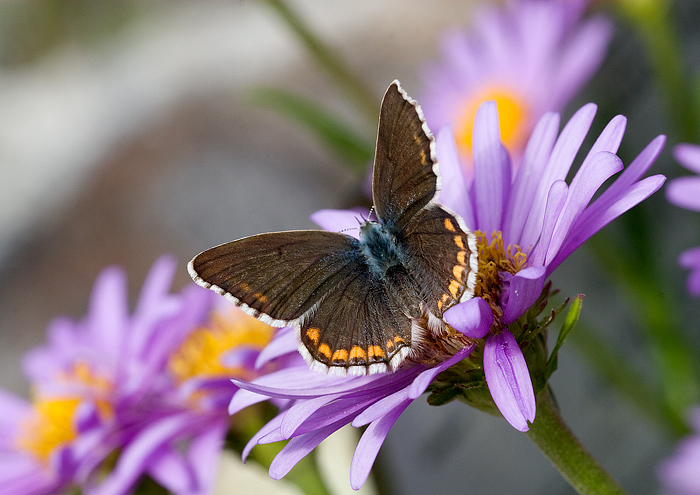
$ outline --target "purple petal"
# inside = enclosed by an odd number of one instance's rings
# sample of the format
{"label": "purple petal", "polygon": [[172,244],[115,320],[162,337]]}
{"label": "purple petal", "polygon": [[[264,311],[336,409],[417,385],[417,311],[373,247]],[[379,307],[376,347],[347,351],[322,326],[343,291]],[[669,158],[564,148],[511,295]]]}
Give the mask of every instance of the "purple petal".
{"label": "purple petal", "polygon": [[475,346],[466,346],[458,351],[446,361],[435,367],[422,372],[410,385],[408,397],[414,399],[418,397],[423,393],[438,374],[465,358],[472,352]]}
{"label": "purple petal", "polygon": [[543,289],[546,271],[545,267],[529,267],[517,273],[511,278],[509,296],[505,307],[503,319],[504,323],[508,325],[514,322],[532,306],[538,299]]}
{"label": "purple petal", "polygon": [[700,247],[694,247],[683,252],[679,257],[679,264],[684,268],[691,270],[686,283],[688,292],[694,296],[700,295]]}
{"label": "purple petal", "polygon": [[359,414],[355,418],[352,422],[352,426],[356,427],[360,427],[375,421],[388,414],[401,404],[407,401],[412,402],[414,398],[408,398],[408,388],[404,388],[391,395],[384,397],[368,407]]}
{"label": "purple petal", "polygon": [[561,248],[572,226],[584,210],[600,186],[614,174],[622,170],[623,166],[622,161],[615,154],[606,151],[595,154],[589,161],[584,162],[572,181],[563,207],[558,219],[546,257],[544,265],[548,265]]}
{"label": "purple petal", "polygon": [[596,216],[586,215],[585,221],[579,220],[573,228],[570,235],[565,242],[560,251],[547,267],[547,276],[553,272],[555,268],[584,242],[613,220],[634,206],[640,203],[661,188],[665,180],[664,176],[658,175],[646,178],[629,187],[615,202],[608,204],[604,210],[598,209]]}
{"label": "purple petal", "polygon": [[140,431],[138,437],[127,445],[122,451],[114,468],[100,486],[100,495],[123,495],[136,481],[141,475],[146,464],[157,450],[175,437],[193,426],[193,414],[183,413],[157,421]]}
{"label": "purple petal", "polygon": [[596,105],[589,103],[578,110],[565,126],[554,145],[542,175],[539,180],[538,188],[534,195],[535,200],[532,204],[520,241],[521,246],[534,246],[539,237],[542,227],[547,195],[552,184],[556,181],[565,179],[577,153],[589,129],[597,109]]}
{"label": "purple petal", "polygon": [[283,355],[298,351],[298,346],[293,327],[284,327],[277,331],[274,338],[259,353],[255,363],[255,369],[258,370],[263,366],[272,360]]}
{"label": "purple petal", "polygon": [[536,197],[536,191],[539,186],[540,178],[557,136],[560,119],[558,113],[546,113],[538,122],[532,133],[525,150],[522,163],[518,170],[516,180],[514,180],[504,223],[503,237],[509,243],[524,245],[519,241],[532,204]]}
{"label": "purple petal", "polygon": [[489,305],[485,300],[479,297],[475,297],[463,303],[458,304],[447,310],[443,315],[444,320],[451,326],[468,337],[480,339],[484,337],[488,332],[493,321],[493,314]]}
{"label": "purple petal", "polygon": [[499,121],[496,102],[490,101],[482,104],[477,112],[474,125],[473,137],[474,171],[474,189],[476,205],[476,222],[475,227],[484,232],[489,233],[502,228],[502,221],[505,209],[505,202],[508,197],[511,177],[510,158],[501,143]]}
{"label": "purple petal", "polygon": [[[245,462],[252,448],[263,443],[262,439],[275,431],[279,432],[280,427],[283,420],[283,414],[278,414],[256,432],[246,445],[242,451],[242,460]],[[283,440],[282,436],[280,434],[280,440]]]}
{"label": "purple petal", "polygon": [[543,266],[545,263],[546,255],[554,233],[558,219],[565,204],[569,189],[565,181],[561,180],[557,180],[552,185],[547,195],[546,204],[542,221],[542,225],[540,237],[537,244],[528,258],[528,262],[533,266]]}
{"label": "purple petal", "polygon": [[163,451],[158,453],[155,460],[151,462],[148,468],[148,474],[157,482],[171,493],[182,494],[187,494],[196,493],[195,488],[196,483],[193,478],[193,474],[185,458],[180,452],[168,448]]}
{"label": "purple petal", "polygon": [[662,150],[666,140],[665,136],[661,135],[651,141],[614,182],[611,186],[606,189],[584,212],[577,224],[582,224],[600,216],[600,212],[609,208],[627,193],[628,189],[640,179],[649,169],[658,157]]}
{"label": "purple petal", "polygon": [[700,145],[684,143],[675,146],[673,150],[673,155],[676,160],[687,169],[696,173],[700,173]]}
{"label": "purple petal", "polygon": [[528,421],[534,421],[536,409],[534,392],[525,359],[515,339],[508,330],[504,330],[501,334],[488,336],[484,351],[484,370],[489,390],[495,403],[506,420],[515,428],[521,431],[529,430]]}
{"label": "purple petal", "polygon": [[337,423],[310,432],[303,435],[292,438],[273,460],[269,469],[269,475],[274,479],[278,480],[285,476],[297,463],[307,455],[326,438],[343,426],[346,423]]}
{"label": "purple petal", "polygon": [[394,423],[412,401],[406,400],[398,405],[397,407],[368,426],[359,441],[352,459],[350,474],[351,480],[351,487],[355,490],[359,490],[365,482],[370,472],[379,450]]}
{"label": "purple petal", "polygon": [[695,211],[700,211],[700,177],[696,176],[690,176],[677,178],[669,182],[665,190],[667,199],[671,203],[679,207]]}
{"label": "purple petal", "polygon": [[310,215],[311,220],[325,230],[335,232],[342,232],[358,239],[360,234],[359,228],[361,224],[365,219],[369,211],[358,208],[349,210],[327,209],[318,210]]}
{"label": "purple petal", "polygon": [[451,129],[446,126],[439,131],[436,140],[436,147],[441,179],[439,201],[461,217],[467,226],[475,226],[474,216],[465,181],[465,177],[460,162],[456,146]]}

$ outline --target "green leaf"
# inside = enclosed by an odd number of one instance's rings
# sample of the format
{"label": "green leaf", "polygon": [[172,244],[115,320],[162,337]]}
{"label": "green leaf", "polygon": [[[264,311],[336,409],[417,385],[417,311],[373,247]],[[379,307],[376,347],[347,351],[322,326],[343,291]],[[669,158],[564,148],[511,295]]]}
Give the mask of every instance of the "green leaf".
{"label": "green leaf", "polygon": [[323,108],[315,102],[283,90],[272,88],[258,88],[252,92],[253,103],[273,109],[301,123],[337,156],[355,169],[361,172],[365,171],[373,155],[374,143],[355,131],[351,127],[340,120],[331,112]]}
{"label": "green leaf", "polygon": [[583,294],[579,294],[572,302],[562,327],[558,335],[556,343],[551,353],[545,368],[545,376],[547,380],[557,368],[558,364],[558,352],[578,321],[582,307]]}

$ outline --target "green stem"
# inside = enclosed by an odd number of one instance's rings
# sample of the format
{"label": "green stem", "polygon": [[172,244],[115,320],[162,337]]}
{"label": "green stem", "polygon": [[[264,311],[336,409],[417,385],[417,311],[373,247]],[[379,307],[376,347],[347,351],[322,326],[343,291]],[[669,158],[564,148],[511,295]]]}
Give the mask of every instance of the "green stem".
{"label": "green stem", "polygon": [[365,118],[372,128],[376,128],[379,104],[374,92],[350,69],[344,63],[339,55],[333,51],[313,33],[299,16],[290,9],[287,2],[280,0],[264,0],[268,5],[276,11],[297,36],[316,61],[355,102]]}
{"label": "green stem", "polygon": [[581,495],[621,495],[626,493],[619,485],[597,462],[578,440],[563,420],[547,388],[537,396],[537,415],[527,434],[573,488]]}

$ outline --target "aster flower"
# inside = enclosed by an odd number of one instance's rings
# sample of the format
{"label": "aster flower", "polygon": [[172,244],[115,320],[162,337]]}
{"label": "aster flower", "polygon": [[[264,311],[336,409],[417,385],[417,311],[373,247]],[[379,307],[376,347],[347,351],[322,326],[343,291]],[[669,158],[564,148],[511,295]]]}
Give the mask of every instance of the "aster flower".
{"label": "aster flower", "polygon": [[657,471],[658,477],[665,489],[664,493],[676,495],[691,495],[700,493],[700,472],[698,468],[700,464],[700,408],[695,407],[691,415],[691,424],[695,432],[678,443],[673,454],[659,464]]}
{"label": "aster flower", "polygon": [[471,31],[453,30],[443,35],[441,48],[442,60],[427,67],[423,73],[424,90],[420,98],[429,126],[435,130],[449,125],[454,131],[459,153],[467,172],[471,170],[471,148],[474,117],[481,102],[489,100],[497,100],[501,123],[501,137],[512,155],[519,158],[533,126],[546,111],[560,111],[590,78],[601,64],[612,32],[611,23],[600,15],[583,22],[581,15],[588,2],[565,0],[542,1],[525,0],[507,2],[505,6],[484,5],[474,11]]}
{"label": "aster flower", "polygon": [[33,386],[34,401],[30,404],[6,394],[0,395],[0,405],[4,413],[1,425],[0,493],[27,494],[51,493],[69,486],[80,486],[85,493],[128,494],[143,475],[148,475],[175,494],[203,494],[210,493],[222,443],[230,422],[225,406],[236,388],[229,380],[229,376],[254,377],[251,367],[260,349],[271,340],[273,329],[222,302],[215,295],[192,284],[176,295],[168,292],[176,264],[168,257],[159,260],[148,275],[133,315],[129,313],[124,272],[117,268],[107,268],[96,280],[87,317],[78,322],[65,318],[56,319],[49,328],[47,345],[29,352],[24,361],[25,371]]}
{"label": "aster flower", "polygon": [[[279,478],[331,433],[349,422],[355,427],[369,425],[357,446],[351,468],[351,486],[356,489],[362,485],[389,429],[407,406],[426,390],[430,390],[429,402],[437,405],[457,397],[490,412],[498,411],[516,428],[524,432],[535,417],[535,392],[545,387],[548,372],[544,366],[529,370],[528,364],[546,361],[545,323],[535,319],[545,305],[548,292],[547,276],[590,236],[660,188],[666,178],[660,175],[642,178],[663,148],[664,136],[654,139],[624,171],[621,160],[615,155],[623,135],[626,121],[621,115],[613,119],[597,139],[569,185],[565,180],[592,122],[597,107],[589,103],[577,112],[559,134],[559,115],[549,112],[538,122],[527,145],[517,173],[513,175],[510,156],[501,142],[496,102],[487,102],[479,109],[474,126],[474,174],[464,175],[450,130],[440,132],[436,142],[442,177],[441,202],[461,215],[478,236],[479,264],[475,297],[448,310],[444,316],[447,323],[474,344],[441,352],[436,359],[424,362],[410,362],[388,375],[341,378],[311,373],[303,362],[258,378],[249,383],[234,380],[241,389],[233,396],[230,413],[271,397],[287,401],[280,414],[259,431],[244,450],[244,457],[255,444],[290,439],[269,468],[272,478]],[[351,236],[358,220],[356,211],[321,210],[311,218],[326,230],[346,230]],[[294,353],[297,345],[290,330],[273,340],[274,354]],[[595,200],[591,200],[603,183],[617,173],[622,172]],[[534,388],[529,375],[538,377]]]}
{"label": "aster flower", "polygon": [[[700,178],[696,176],[690,176],[673,179],[666,188],[666,194],[668,201],[677,206],[695,211],[700,211]],[[678,260],[681,266],[690,270],[690,274],[687,280],[687,290],[694,296],[700,295],[700,247],[695,247],[682,252]],[[700,173],[700,146],[692,144],[680,144],[674,147],[673,154],[678,162],[693,173]]]}

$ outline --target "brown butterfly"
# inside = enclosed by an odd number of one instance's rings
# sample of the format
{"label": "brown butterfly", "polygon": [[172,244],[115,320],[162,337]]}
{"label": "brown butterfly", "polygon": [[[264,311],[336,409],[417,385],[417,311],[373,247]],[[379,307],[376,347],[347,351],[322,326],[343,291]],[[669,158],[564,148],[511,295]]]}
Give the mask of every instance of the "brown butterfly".
{"label": "brown butterfly", "polygon": [[368,220],[361,223],[359,240],[343,233],[309,230],[279,232],[260,234],[223,244],[200,253],[187,265],[194,282],[226,297],[251,315],[273,326],[295,325],[302,354],[313,368],[344,376],[391,371],[400,365],[416,345],[421,328],[413,322],[427,311],[439,319],[448,308],[473,296],[477,267],[476,240],[458,216],[436,202],[440,184],[434,139],[416,102],[394,80],[382,100],[373,174],[373,199],[377,222]]}

